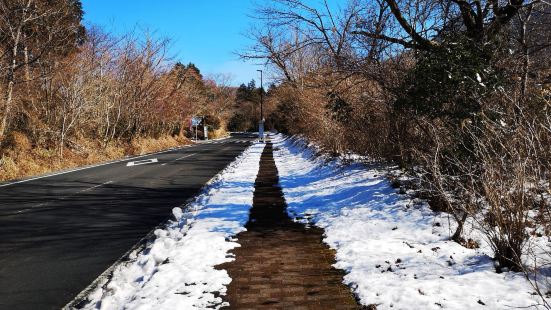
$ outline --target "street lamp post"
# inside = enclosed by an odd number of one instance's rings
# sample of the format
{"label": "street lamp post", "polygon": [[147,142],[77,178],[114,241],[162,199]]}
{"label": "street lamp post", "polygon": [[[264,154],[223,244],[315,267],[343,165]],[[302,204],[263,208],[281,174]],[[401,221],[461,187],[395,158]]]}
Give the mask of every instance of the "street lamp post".
{"label": "street lamp post", "polygon": [[256,71],[260,72],[260,80],[261,84],[260,93],[260,112],[259,131],[259,138],[263,143],[264,141],[264,122],[265,122],[263,114],[263,72],[262,70],[258,70]]}

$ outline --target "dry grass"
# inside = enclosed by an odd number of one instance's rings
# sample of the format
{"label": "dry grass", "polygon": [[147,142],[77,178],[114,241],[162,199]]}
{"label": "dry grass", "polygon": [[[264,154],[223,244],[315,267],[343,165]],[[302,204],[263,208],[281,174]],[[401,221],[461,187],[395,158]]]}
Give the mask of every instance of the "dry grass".
{"label": "dry grass", "polygon": [[147,153],[159,151],[174,147],[179,145],[190,144],[189,139],[181,137],[164,136],[157,139],[149,138],[142,138],[134,139],[130,144],[127,155],[142,155]]}
{"label": "dry grass", "polygon": [[222,126],[222,127],[218,129],[211,132],[209,132],[209,139],[215,139],[223,137],[227,135],[229,133],[224,129],[225,127],[226,126]]}
{"label": "dry grass", "polygon": [[6,140],[5,147],[0,155],[0,181],[4,181],[22,178],[86,165],[95,164],[111,160],[121,159],[126,156],[141,155],[191,143],[187,138],[181,137],[164,136],[157,139],[149,138],[142,138],[134,140],[130,143],[115,143],[104,146],[100,142],[81,139],[65,149],[63,158],[60,157],[57,149],[53,148],[39,147],[33,146],[29,139],[24,134],[17,132],[13,132]]}

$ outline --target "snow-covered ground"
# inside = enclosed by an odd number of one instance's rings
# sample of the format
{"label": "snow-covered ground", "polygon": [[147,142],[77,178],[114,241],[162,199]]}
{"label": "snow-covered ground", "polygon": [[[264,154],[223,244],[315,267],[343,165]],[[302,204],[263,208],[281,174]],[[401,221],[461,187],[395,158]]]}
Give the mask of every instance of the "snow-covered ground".
{"label": "snow-covered ground", "polygon": [[177,208],[172,209],[175,220],[169,222],[164,228],[155,231],[155,239],[142,250],[132,253],[129,262],[123,263],[115,267],[112,278],[104,283],[89,295],[85,309],[194,309],[217,308],[223,305],[219,295],[224,293],[231,279],[225,270],[218,270],[213,267],[234,259],[228,252],[239,245],[232,237],[243,230],[249,216],[249,210],[252,206],[255,179],[258,173],[260,157],[264,144],[255,144],[249,148],[213,180],[207,186],[202,194],[184,210]]}
{"label": "snow-covered ground", "polygon": [[[510,272],[496,273],[489,249],[484,245],[477,249],[468,249],[448,240],[451,222],[445,213],[435,214],[423,201],[399,194],[386,178],[384,168],[356,163],[344,165],[339,161],[313,156],[314,148],[298,140],[287,139],[281,135],[273,135],[274,155],[290,216],[307,225],[315,225],[325,229],[325,242],[337,251],[336,266],[346,272],[344,282],[349,285],[364,305],[374,304],[379,309],[539,309],[540,300],[522,274]],[[240,245],[234,236],[244,230],[253,200],[254,185],[264,144],[255,144],[248,149],[205,188],[204,192],[184,210],[176,207],[173,211],[175,219],[155,232],[155,239],[144,248],[132,254],[129,261],[116,266],[112,276],[90,294],[85,309],[192,309],[219,308],[224,305],[222,298],[231,279],[225,270],[214,269],[218,265],[234,259],[229,252]]]}
{"label": "snow-covered ground", "polygon": [[522,274],[512,272],[496,273],[486,246],[475,250],[466,248],[449,240],[449,218],[444,214],[436,214],[423,202],[398,193],[388,181],[383,170],[376,167],[367,167],[359,163],[343,166],[339,161],[313,157],[313,149],[300,145],[302,141],[292,140],[278,134],[274,139],[274,155],[290,216],[304,223],[325,228],[325,242],[337,252],[336,267],[346,271],[344,282],[351,287],[364,305],[375,304],[378,309],[510,309],[519,308],[538,309],[541,301]]}

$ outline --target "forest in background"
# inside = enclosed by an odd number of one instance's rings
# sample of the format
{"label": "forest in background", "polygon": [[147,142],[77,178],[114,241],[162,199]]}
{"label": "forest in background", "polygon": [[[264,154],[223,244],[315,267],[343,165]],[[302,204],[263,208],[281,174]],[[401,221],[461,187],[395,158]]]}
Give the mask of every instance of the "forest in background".
{"label": "forest in background", "polygon": [[156,39],[146,31],[117,36],[96,27],[85,28],[82,24],[83,12],[80,0],[8,0],[0,2],[0,181],[71,167],[160,150],[188,143],[190,118],[195,115],[201,115],[209,127],[211,138],[224,133],[226,123],[234,108],[236,89],[229,86],[229,77],[222,75],[206,78],[202,76],[199,69],[191,63],[187,65],[174,61],[168,54],[169,40]]}
{"label": "forest in background", "polygon": [[[506,270],[523,271],[530,280],[547,275],[551,264],[549,249],[535,249],[529,236],[551,235],[551,8],[549,1],[455,0],[351,0],[339,10],[328,1],[320,1],[320,6],[301,0],[272,0],[257,9],[255,16],[264,27],[257,27],[249,34],[256,43],[240,54],[243,59],[265,61],[278,83],[267,94],[268,118],[276,129],[294,135],[300,135],[321,146],[323,152],[336,156],[351,153],[363,155],[371,160],[395,163],[414,180],[397,186],[416,187],[420,198],[427,199],[434,210],[448,212],[457,229],[450,232],[450,238],[468,247],[477,247],[476,242],[465,237],[464,223],[473,223],[484,235],[494,253],[497,273]],[[547,253],[543,262],[534,253]]]}

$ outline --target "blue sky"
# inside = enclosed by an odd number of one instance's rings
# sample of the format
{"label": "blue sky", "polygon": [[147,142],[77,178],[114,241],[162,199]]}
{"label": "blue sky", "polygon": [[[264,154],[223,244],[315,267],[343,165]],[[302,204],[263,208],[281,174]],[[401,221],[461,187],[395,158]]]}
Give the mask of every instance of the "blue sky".
{"label": "blue sky", "polygon": [[125,0],[82,0],[83,8],[85,12],[85,24],[92,24],[100,26],[107,31],[120,34],[133,30],[136,26],[154,31],[156,36],[171,39],[171,54],[175,59],[185,63],[194,62],[204,74],[221,73],[231,73],[233,77],[233,84],[238,85],[254,79],[259,80],[256,70],[263,67],[250,63],[243,63],[234,53],[252,44],[243,34],[252,26],[254,20],[247,16],[254,10],[254,4],[252,0]]}

